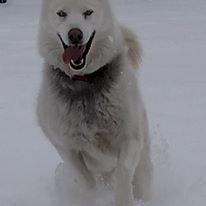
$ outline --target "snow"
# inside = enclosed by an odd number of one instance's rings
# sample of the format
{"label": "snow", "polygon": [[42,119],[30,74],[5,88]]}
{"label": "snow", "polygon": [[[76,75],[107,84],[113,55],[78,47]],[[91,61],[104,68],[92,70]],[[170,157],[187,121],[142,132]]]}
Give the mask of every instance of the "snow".
{"label": "snow", "polygon": [[[205,0],[126,0],[113,0],[118,18],[137,32],[144,48],[144,56],[140,74],[142,90],[150,119],[154,169],[154,196],[150,203],[135,203],[139,206],[145,205],[152,206],[206,206],[206,125],[206,64],[205,60],[206,42],[206,4]],[[40,6],[40,0],[31,1],[23,0],[11,0],[5,5],[0,5],[0,132],[0,206],[49,206],[55,202],[55,193],[53,186],[55,169],[61,160],[54,149],[46,139],[37,124],[35,114],[36,97],[38,93],[39,84],[41,79],[42,61],[38,55],[36,45],[37,29]],[[100,199],[97,205],[112,205],[108,194],[99,192]]]}

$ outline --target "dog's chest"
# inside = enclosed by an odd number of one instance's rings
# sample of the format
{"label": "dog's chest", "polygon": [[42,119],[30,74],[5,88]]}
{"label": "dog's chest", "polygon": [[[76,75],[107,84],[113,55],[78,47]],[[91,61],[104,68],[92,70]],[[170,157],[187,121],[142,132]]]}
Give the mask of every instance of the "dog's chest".
{"label": "dog's chest", "polygon": [[88,151],[94,148],[102,152],[116,151],[118,139],[120,135],[122,127],[121,127],[123,119],[122,116],[124,112],[122,111],[121,96],[119,90],[119,78],[121,71],[119,67],[120,56],[118,56],[110,63],[101,68],[91,75],[89,77],[87,82],[77,80],[73,80],[59,70],[47,70],[46,74],[51,92],[52,104],[56,105],[56,109],[48,115],[54,115],[49,119],[54,119],[53,125],[49,128],[53,128],[54,132],[53,139],[55,144],[66,149],[71,148],[81,150],[86,150]]}
{"label": "dog's chest", "polygon": [[90,100],[83,100],[76,102],[71,103],[68,107],[62,107],[60,108],[62,119],[61,117],[59,122],[60,128],[64,128],[63,131],[60,131],[62,135],[61,135],[64,141],[69,143],[69,146],[75,149],[84,150],[89,150],[94,147],[104,153],[111,152],[115,150],[119,136],[122,124],[120,114],[122,113],[121,108],[118,104],[116,99],[109,95],[101,95],[100,99]]}

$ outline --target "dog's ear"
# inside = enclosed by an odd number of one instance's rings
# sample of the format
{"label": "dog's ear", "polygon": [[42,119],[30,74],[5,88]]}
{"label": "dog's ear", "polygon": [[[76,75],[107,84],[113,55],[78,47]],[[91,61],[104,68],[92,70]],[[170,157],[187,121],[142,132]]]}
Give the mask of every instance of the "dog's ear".
{"label": "dog's ear", "polygon": [[126,46],[128,49],[128,57],[132,64],[135,68],[138,68],[141,62],[142,58],[142,49],[140,43],[139,43],[137,35],[132,32],[131,30],[124,26],[121,26],[121,30],[123,35],[124,41],[125,39]]}

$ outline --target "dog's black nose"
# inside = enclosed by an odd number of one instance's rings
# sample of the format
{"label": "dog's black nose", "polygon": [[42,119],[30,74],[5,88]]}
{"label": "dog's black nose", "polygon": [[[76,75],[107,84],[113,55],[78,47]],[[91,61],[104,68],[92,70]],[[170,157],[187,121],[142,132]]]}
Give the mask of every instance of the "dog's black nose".
{"label": "dog's black nose", "polygon": [[77,44],[82,43],[83,37],[83,33],[80,29],[76,28],[73,29],[72,29],[68,32],[68,36],[70,43],[75,44]]}

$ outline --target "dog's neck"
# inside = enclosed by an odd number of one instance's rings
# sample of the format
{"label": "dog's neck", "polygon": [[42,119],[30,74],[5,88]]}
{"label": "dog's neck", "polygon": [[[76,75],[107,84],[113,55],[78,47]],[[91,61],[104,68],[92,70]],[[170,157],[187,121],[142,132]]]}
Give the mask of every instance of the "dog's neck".
{"label": "dog's neck", "polygon": [[121,54],[116,57],[109,63],[100,68],[93,73],[82,76],[75,76],[71,78],[67,75],[60,69],[56,68],[55,70],[53,66],[49,66],[45,71],[45,77],[52,88],[59,97],[67,101],[71,99],[74,101],[77,100],[82,101],[80,100],[85,99],[90,100],[97,97],[99,93],[105,92],[109,92],[111,87],[117,82],[121,74],[122,64],[122,56]]}
{"label": "dog's neck", "polygon": [[[71,77],[70,78],[67,74],[68,78],[69,78],[73,81],[80,81],[87,82],[91,82],[93,78],[95,78],[97,76],[102,75],[100,74],[104,72],[104,70],[108,69],[109,64],[107,64],[105,65],[104,66],[100,68],[96,71],[92,73],[83,75],[75,75]],[[67,75],[60,69],[62,68],[52,68],[55,70],[59,70],[57,71],[63,74],[61,75]]]}

